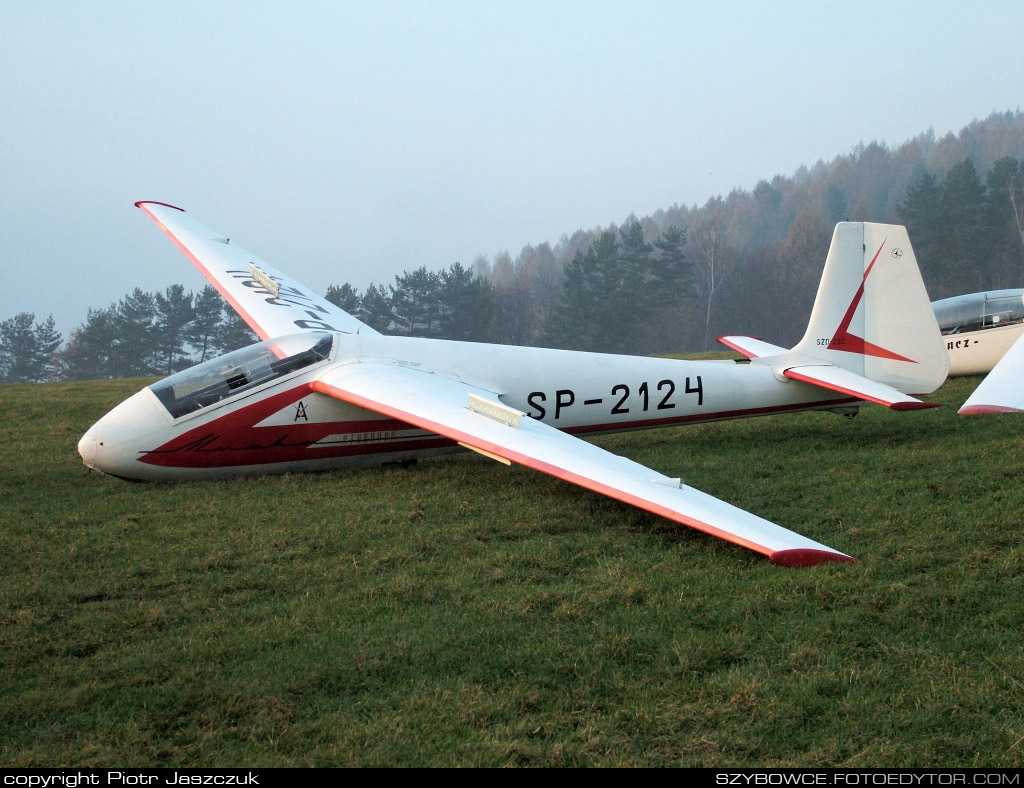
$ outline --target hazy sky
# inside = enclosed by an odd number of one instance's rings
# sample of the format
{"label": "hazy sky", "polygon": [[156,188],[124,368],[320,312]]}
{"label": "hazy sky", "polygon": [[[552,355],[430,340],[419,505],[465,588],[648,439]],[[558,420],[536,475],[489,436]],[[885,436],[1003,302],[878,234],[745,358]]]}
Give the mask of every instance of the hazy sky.
{"label": "hazy sky", "polygon": [[0,320],[22,311],[54,315],[65,336],[83,320],[88,307],[106,307],[136,286],[155,291],[178,281],[198,290],[205,280],[132,203],[140,198],[171,202],[318,291],[346,280],[361,288],[421,265],[434,269],[534,243],[678,204],[693,204],[849,151],[860,141],[898,144],[931,127],[940,135],[997,111],[1016,110],[1024,103],[1024,1],[1001,2],[683,2],[300,2],[0,2]]}

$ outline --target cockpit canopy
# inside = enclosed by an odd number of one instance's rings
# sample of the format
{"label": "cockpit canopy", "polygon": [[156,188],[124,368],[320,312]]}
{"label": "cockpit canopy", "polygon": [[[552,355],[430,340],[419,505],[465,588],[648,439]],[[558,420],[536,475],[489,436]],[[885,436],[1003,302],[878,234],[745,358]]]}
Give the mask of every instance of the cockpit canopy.
{"label": "cockpit canopy", "polygon": [[180,417],[322,361],[330,356],[334,338],[332,334],[311,332],[275,338],[229,353],[185,370],[160,381],[150,388],[174,419]]}
{"label": "cockpit canopy", "polygon": [[967,294],[933,302],[932,306],[942,333],[963,333],[1024,320],[1024,289],[1007,289]]}

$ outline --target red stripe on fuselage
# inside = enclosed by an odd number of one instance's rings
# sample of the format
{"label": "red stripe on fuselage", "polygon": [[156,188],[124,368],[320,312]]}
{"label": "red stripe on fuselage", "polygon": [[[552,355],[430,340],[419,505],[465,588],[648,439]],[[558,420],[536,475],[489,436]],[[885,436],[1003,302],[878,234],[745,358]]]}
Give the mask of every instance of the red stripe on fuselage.
{"label": "red stripe on fuselage", "polygon": [[[350,457],[367,456],[368,464],[374,455],[405,451],[430,450],[454,445],[453,441],[429,434],[385,436],[379,433],[397,433],[410,430],[423,433],[417,427],[392,419],[366,419],[328,422],[303,422],[281,425],[255,426],[265,419],[315,392],[311,384],[304,384],[237,409],[187,431],[157,448],[141,452],[140,461],[157,466],[191,468],[221,468]],[[341,441],[318,446],[312,445],[333,435],[355,435],[366,434],[366,440],[349,442]]]}
{"label": "red stripe on fuselage", "polygon": [[[424,451],[453,446],[455,441],[425,432],[420,435],[399,435],[407,431],[423,431],[418,427],[395,418],[316,422],[297,421],[293,424],[262,426],[256,425],[294,403],[317,392],[332,397],[333,391],[316,382],[295,387],[242,407],[191,429],[155,448],[141,451],[139,461],[156,466],[190,468],[220,468],[360,457],[369,465],[377,457],[400,451]],[[837,398],[830,400],[668,417],[567,427],[563,431],[576,435],[632,430],[773,414],[857,402],[852,398]],[[332,435],[353,436],[353,442],[342,440],[314,446]],[[368,434],[362,441],[358,437],[360,433]],[[391,437],[378,433],[394,433]]]}

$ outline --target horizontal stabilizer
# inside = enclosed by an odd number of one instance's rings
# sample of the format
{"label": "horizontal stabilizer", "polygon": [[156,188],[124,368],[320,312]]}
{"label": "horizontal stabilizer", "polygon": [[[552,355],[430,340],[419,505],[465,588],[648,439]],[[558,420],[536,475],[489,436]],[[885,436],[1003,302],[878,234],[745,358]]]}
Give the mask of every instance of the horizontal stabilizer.
{"label": "horizontal stabilizer", "polygon": [[791,367],[784,370],[783,374],[788,378],[808,383],[882,405],[898,411],[937,407],[939,403],[924,402],[884,384],[877,382],[836,366],[805,365]]}
{"label": "horizontal stabilizer", "polygon": [[924,402],[883,383],[878,382],[838,366],[814,360],[805,355],[790,351],[756,338],[743,336],[725,336],[718,338],[720,342],[753,360],[771,366],[776,374],[885,406],[895,410],[911,410],[937,407],[938,403]]}
{"label": "horizontal stabilizer", "polygon": [[751,359],[782,354],[788,352],[785,348],[770,344],[758,338],[746,336],[723,336],[718,338],[719,342]]}

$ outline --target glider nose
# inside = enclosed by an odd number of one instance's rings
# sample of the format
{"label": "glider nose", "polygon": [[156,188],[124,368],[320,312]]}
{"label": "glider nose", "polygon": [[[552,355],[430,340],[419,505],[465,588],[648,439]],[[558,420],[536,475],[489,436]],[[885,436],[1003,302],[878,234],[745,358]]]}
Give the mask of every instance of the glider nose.
{"label": "glider nose", "polygon": [[139,455],[147,449],[165,442],[168,425],[153,401],[152,395],[144,389],[121,403],[92,426],[79,441],[78,450],[86,466],[101,473],[127,479],[141,479],[148,478],[145,465],[139,463]]}
{"label": "glider nose", "polygon": [[78,451],[84,463],[90,470],[95,469],[98,443],[96,425],[94,425],[83,435],[78,444]]}

